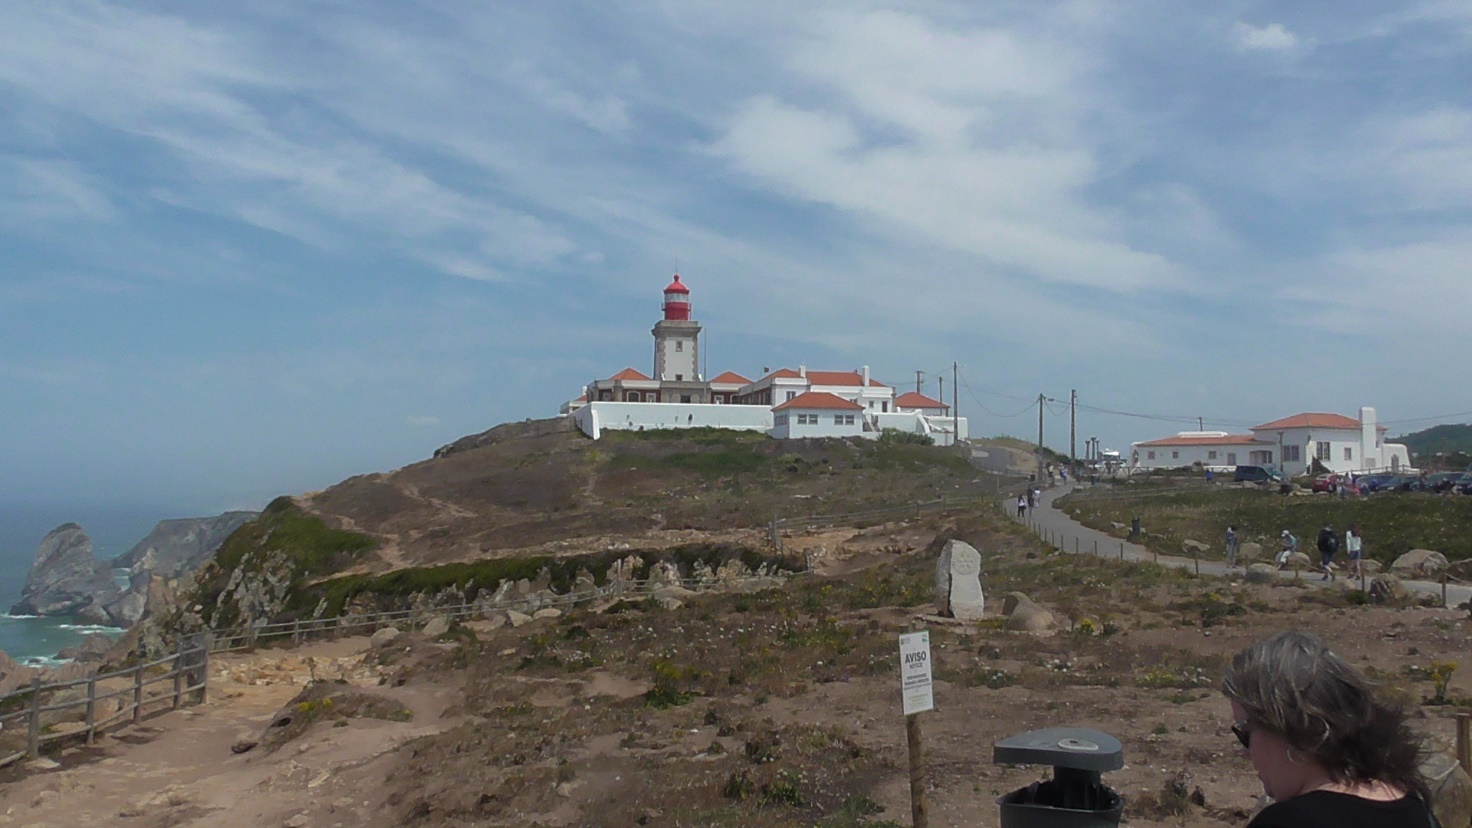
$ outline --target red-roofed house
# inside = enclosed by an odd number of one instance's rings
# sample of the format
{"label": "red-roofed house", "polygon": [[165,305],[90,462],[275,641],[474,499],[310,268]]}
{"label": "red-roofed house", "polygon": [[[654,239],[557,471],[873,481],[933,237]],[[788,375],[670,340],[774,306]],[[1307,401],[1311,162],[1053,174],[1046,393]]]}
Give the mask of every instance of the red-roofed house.
{"label": "red-roofed house", "polygon": [[1129,466],[1131,470],[1201,466],[1224,471],[1238,465],[1272,465],[1293,477],[1317,468],[1340,473],[1409,469],[1409,453],[1404,445],[1384,443],[1383,436],[1386,429],[1377,425],[1375,409],[1366,407],[1359,410],[1359,420],[1333,413],[1302,413],[1254,426],[1249,434],[1229,434],[1225,432],[1181,432],[1176,436],[1133,443]]}
{"label": "red-roofed house", "polygon": [[826,392],[809,391],[773,407],[773,427],[770,434],[777,439],[861,436],[864,430],[863,417],[864,408],[854,401]]}
{"label": "red-roofed house", "polygon": [[736,396],[743,387],[750,384],[750,380],[734,372],[726,371],[710,380],[711,402],[715,404],[732,404]]}
{"label": "red-roofed house", "polygon": [[741,389],[734,400],[739,404],[774,406],[792,400],[805,393],[820,392],[831,394],[856,403],[867,412],[888,413],[893,409],[894,392],[892,388],[871,378],[868,365],[857,371],[810,371],[802,364],[795,370],[783,368],[772,372]]}
{"label": "red-roofed house", "polygon": [[902,394],[895,398],[894,403],[896,411],[909,412],[915,412],[930,416],[946,416],[949,411],[949,406],[937,400],[931,398],[919,392],[913,391]]}

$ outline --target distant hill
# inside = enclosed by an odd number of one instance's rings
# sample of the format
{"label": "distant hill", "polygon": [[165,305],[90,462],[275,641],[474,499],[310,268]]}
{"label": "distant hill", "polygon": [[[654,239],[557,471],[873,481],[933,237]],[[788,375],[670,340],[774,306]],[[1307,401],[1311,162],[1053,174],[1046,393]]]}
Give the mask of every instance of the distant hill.
{"label": "distant hill", "polygon": [[1393,438],[1393,442],[1401,443],[1407,446],[1413,457],[1420,463],[1424,463],[1438,453],[1442,454],[1448,464],[1454,466],[1463,466],[1472,461],[1472,424],[1443,424],[1399,437]]}

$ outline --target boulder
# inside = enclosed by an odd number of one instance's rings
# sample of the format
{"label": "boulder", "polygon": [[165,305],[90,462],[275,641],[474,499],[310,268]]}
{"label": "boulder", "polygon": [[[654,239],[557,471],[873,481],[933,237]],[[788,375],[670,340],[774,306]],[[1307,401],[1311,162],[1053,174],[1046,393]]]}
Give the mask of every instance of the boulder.
{"label": "boulder", "polygon": [[1211,555],[1212,551],[1209,545],[1203,542],[1191,539],[1187,539],[1182,542],[1182,552],[1184,556],[1195,558],[1204,558]]}
{"label": "boulder", "polygon": [[1247,581],[1253,583],[1271,583],[1277,579],[1277,569],[1271,564],[1258,562],[1248,565],[1246,569],[1245,576]]}
{"label": "boulder", "polygon": [[66,523],[47,534],[40,545],[21,594],[21,600],[10,608],[11,615],[81,615],[93,609],[85,620],[96,623],[110,623],[101,605],[116,599],[121,594],[109,568],[93,557],[92,542],[83,529],[75,523]]}
{"label": "boulder", "polygon": [[984,597],[979,578],[981,570],[981,555],[976,549],[963,541],[953,539],[946,541],[937,561],[935,581],[936,589],[936,607],[939,615],[953,617],[959,620],[980,620],[984,614]]}
{"label": "boulder", "polygon": [[1391,564],[1390,568],[1392,572],[1402,577],[1417,578],[1424,578],[1438,575],[1447,569],[1447,560],[1443,554],[1435,551],[1423,549],[1412,549],[1399,557]]}
{"label": "boulder", "polygon": [[[1054,631],[1057,626],[1056,620],[1050,611],[1020,593],[1010,593],[1004,605],[1006,614],[1005,629],[1033,633],[1046,633]],[[1010,604],[1010,610],[1006,609]]]}
{"label": "boulder", "polygon": [[392,645],[401,634],[401,631],[394,627],[386,627],[373,633],[370,639],[370,645],[374,648],[383,648]]}
{"label": "boulder", "polygon": [[1399,578],[1392,574],[1382,573],[1374,577],[1369,583],[1368,591],[1371,602],[1379,604],[1398,604],[1404,602],[1410,593]]}
{"label": "boulder", "polygon": [[678,609],[683,606],[683,601],[670,595],[655,595],[652,600],[663,609],[668,610],[673,610]]}
{"label": "boulder", "polygon": [[1460,580],[1472,580],[1472,558],[1468,558],[1454,563],[1449,563],[1447,570],[1449,575]]}
{"label": "boulder", "polygon": [[1292,569],[1305,570],[1313,568],[1314,564],[1308,555],[1303,552],[1295,552],[1290,554],[1284,568],[1292,570]]}
{"label": "boulder", "polygon": [[1252,542],[1244,542],[1239,545],[1238,559],[1239,563],[1248,564],[1262,559],[1263,553],[1263,548],[1260,543]]}
{"label": "boulder", "polygon": [[436,616],[428,621],[425,625],[422,632],[425,637],[432,640],[437,639],[446,634],[450,628],[450,623],[444,616]]}
{"label": "boulder", "polygon": [[513,628],[517,628],[529,623],[532,619],[531,615],[514,610],[507,610],[505,616],[506,620]]}
{"label": "boulder", "polygon": [[560,618],[564,613],[561,609],[551,607],[547,607],[538,610],[531,615],[534,620],[552,618],[550,619]]}
{"label": "boulder", "polygon": [[1452,755],[1442,752],[1432,752],[1423,762],[1420,769],[1430,789],[1433,809],[1440,823],[1446,827],[1472,825],[1472,779]]}

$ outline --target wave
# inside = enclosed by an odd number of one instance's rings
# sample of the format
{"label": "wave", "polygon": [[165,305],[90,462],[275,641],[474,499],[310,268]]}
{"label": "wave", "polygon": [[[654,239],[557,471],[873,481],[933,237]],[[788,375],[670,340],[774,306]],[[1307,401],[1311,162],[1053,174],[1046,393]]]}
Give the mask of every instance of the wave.
{"label": "wave", "polygon": [[15,615],[3,613],[0,613],[0,619],[12,619],[16,620],[33,619],[43,617],[38,615],[29,615],[23,614]]}
{"label": "wave", "polygon": [[37,656],[27,657],[22,663],[26,666],[31,667],[48,668],[57,667],[71,663],[71,659],[64,659],[55,657]]}
{"label": "wave", "polygon": [[100,634],[117,633],[125,632],[126,628],[105,625],[89,624],[73,624],[65,623],[57,626],[58,629]]}

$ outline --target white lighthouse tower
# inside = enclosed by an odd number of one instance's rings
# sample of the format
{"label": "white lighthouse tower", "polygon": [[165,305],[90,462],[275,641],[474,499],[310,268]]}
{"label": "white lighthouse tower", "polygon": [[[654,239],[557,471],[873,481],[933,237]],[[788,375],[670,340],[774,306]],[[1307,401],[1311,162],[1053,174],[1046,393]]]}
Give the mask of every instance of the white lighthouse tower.
{"label": "white lighthouse tower", "polygon": [[700,384],[701,378],[699,368],[699,335],[702,327],[691,318],[690,290],[681,282],[681,278],[677,273],[663,292],[663,318],[657,322],[652,330],[655,342],[654,378],[662,383],[685,383]]}

